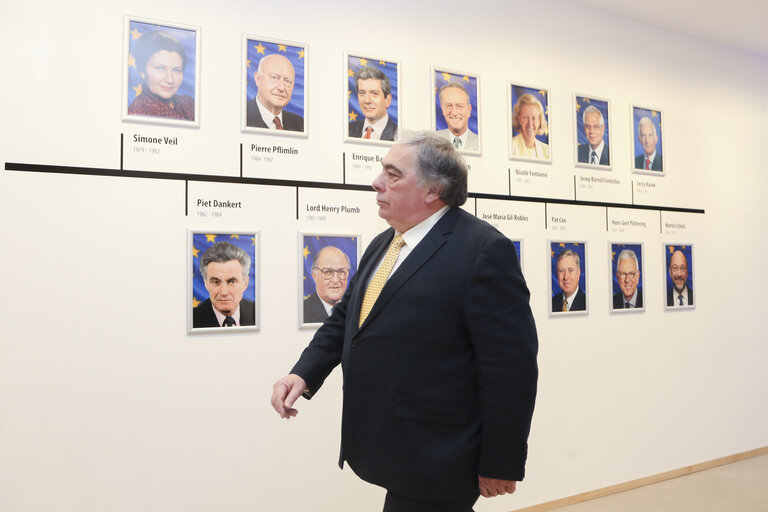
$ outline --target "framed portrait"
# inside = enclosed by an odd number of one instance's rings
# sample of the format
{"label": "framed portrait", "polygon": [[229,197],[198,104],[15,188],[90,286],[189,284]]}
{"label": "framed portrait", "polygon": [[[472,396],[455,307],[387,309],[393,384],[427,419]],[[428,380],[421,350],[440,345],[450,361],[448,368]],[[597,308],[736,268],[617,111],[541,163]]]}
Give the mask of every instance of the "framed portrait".
{"label": "framed portrait", "polygon": [[518,259],[520,264],[521,270],[523,269],[523,240],[521,239],[511,239],[516,251]]}
{"label": "framed portrait", "polygon": [[662,114],[661,110],[642,107],[631,105],[632,139],[630,146],[633,150],[631,168],[635,173],[664,176],[665,170],[663,162],[662,121]]}
{"label": "framed portrait", "polygon": [[591,96],[575,94],[574,99],[575,142],[574,147],[575,166],[587,167],[595,169],[610,170],[612,166],[610,147],[611,140],[610,135],[610,100]]}
{"label": "framed portrait", "polygon": [[612,296],[610,303],[610,311],[618,313],[640,312],[645,310],[644,284],[642,271],[644,258],[643,243],[609,243],[609,255],[611,263],[610,271],[611,275],[611,287],[610,292]]}
{"label": "framed portrait", "polygon": [[360,236],[356,234],[313,234],[299,233],[299,284],[298,297],[299,327],[315,327],[321,324],[329,315],[332,308],[343,296],[351,279],[357,271],[360,252]]}
{"label": "framed portrait", "polygon": [[544,88],[517,84],[508,81],[508,89],[507,94],[508,100],[509,138],[509,158],[515,160],[529,161],[543,163],[552,163],[551,151],[549,103],[550,91]]}
{"label": "framed portrait", "polygon": [[259,274],[258,270],[259,240],[259,232],[219,231],[215,232],[190,230],[188,245],[189,278],[188,309],[188,333],[228,333],[251,330],[258,330],[260,326]]}
{"label": "framed portrait", "polygon": [[400,65],[399,61],[378,57],[344,53],[344,68],[346,73],[345,102],[347,109],[344,125],[344,140],[370,144],[392,144],[397,140],[400,117]]}
{"label": "framed portrait", "polygon": [[122,98],[122,117],[124,121],[135,121],[145,123],[199,127],[200,79],[200,28],[126,16],[124,35],[124,88]]}
{"label": "framed portrait", "polygon": [[295,136],[307,136],[307,110],[308,45],[295,42],[264,38],[257,36],[243,35],[242,90],[242,131],[269,133],[274,135]]}
{"label": "framed portrait", "polygon": [[691,309],[695,308],[694,257],[693,244],[664,244],[665,278],[664,288],[665,292],[664,302],[666,310],[672,310]]}
{"label": "framed portrait", "polygon": [[551,301],[550,316],[585,314],[588,312],[588,297],[586,285],[587,277],[587,241],[548,241],[548,247],[550,255],[550,291]]}
{"label": "framed portrait", "polygon": [[455,148],[459,151],[472,154],[481,154],[481,139],[479,117],[480,106],[479,87],[479,75],[441,68],[431,67],[431,73],[433,97],[431,102],[432,110],[433,129],[440,135],[452,142]]}

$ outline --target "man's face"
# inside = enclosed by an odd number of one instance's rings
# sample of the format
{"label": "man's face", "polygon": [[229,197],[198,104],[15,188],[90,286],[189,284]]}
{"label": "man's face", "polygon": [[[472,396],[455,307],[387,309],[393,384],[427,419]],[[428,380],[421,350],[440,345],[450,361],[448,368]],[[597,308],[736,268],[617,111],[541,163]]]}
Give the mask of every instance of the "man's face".
{"label": "man's face", "polygon": [[466,131],[471,114],[472,108],[466,93],[458,88],[454,87],[448,87],[442,91],[440,98],[440,103],[443,115],[450,131],[457,136],[461,135]]}
{"label": "man's face", "polygon": [[560,287],[563,292],[565,297],[568,297],[574,293],[578,286],[581,271],[575,259],[571,256],[565,256],[557,262],[558,282]]}
{"label": "man's face", "polygon": [[254,79],[258,89],[257,96],[260,102],[276,116],[290,101],[295,83],[295,72],[293,67],[289,60],[281,55],[274,54],[263,58],[260,64],[261,72],[257,71],[254,75]]}
{"label": "man's face", "polygon": [[[316,285],[316,291],[319,297],[324,301],[330,304],[336,304],[342,297],[347,287],[350,268],[346,258],[342,251],[334,247],[322,249],[315,266],[312,270],[312,275]],[[330,277],[325,277],[324,274],[332,273]]]}
{"label": "man's face", "polygon": [[532,146],[535,137],[540,127],[540,111],[538,106],[534,104],[524,104],[519,108],[518,115],[518,122],[520,125],[520,129],[527,146]]}
{"label": "man's face", "polygon": [[604,124],[600,124],[601,120],[600,112],[589,112],[584,117],[584,126],[585,134],[590,145],[594,150],[598,147],[603,138],[605,128]]}
{"label": "man's face", "polygon": [[389,151],[382,161],[382,170],[372,183],[373,188],[377,191],[377,204],[379,208],[379,215],[398,231],[403,232],[417,224],[429,216],[428,203],[427,199],[432,193],[429,188],[419,182],[417,166],[417,150],[415,146],[410,144],[396,144]]}
{"label": "man's face", "polygon": [[148,61],[144,71],[145,82],[152,93],[166,100],[172,98],[177,92],[183,81],[182,57],[176,52],[170,52],[166,50],[161,50],[154,53]]}
{"label": "man's face", "polygon": [[627,300],[631,299],[635,292],[639,281],[639,272],[635,260],[631,258],[627,259],[621,259],[618,261],[616,273],[617,280],[624,296]]}
{"label": "man's face", "polygon": [[688,270],[687,261],[684,254],[680,251],[675,251],[670,259],[669,274],[673,282],[673,286],[677,292],[682,292],[686,286],[688,274]]}
{"label": "man's face", "polygon": [[207,265],[206,274],[205,286],[209,294],[213,307],[220,312],[226,315],[230,315],[236,311],[248,284],[248,277],[243,275],[243,269],[238,260],[230,260],[222,263],[216,262],[211,262]]}
{"label": "man's face", "polygon": [[385,116],[392,100],[392,94],[384,95],[381,85],[381,80],[377,79],[363,79],[357,81],[357,96],[360,108],[364,116],[372,123],[380,120]]}
{"label": "man's face", "polygon": [[651,155],[655,151],[658,138],[652,124],[648,123],[643,123],[639,125],[639,139],[646,155]]}

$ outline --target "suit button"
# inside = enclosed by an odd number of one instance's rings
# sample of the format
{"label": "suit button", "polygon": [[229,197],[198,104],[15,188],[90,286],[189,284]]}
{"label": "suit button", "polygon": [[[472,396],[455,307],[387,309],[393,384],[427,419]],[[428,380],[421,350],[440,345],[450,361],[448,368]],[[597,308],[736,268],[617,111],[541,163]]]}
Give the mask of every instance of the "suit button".
{"label": "suit button", "polygon": [[351,344],[352,348],[357,348],[358,344],[359,346],[359,342],[356,338],[355,340],[353,340]]}

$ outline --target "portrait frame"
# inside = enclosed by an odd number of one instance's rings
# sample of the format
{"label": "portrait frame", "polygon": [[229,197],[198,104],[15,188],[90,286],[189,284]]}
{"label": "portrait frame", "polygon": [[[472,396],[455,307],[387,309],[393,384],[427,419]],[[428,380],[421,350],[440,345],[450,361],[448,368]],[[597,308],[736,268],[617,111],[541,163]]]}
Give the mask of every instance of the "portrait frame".
{"label": "portrait frame", "polygon": [[[644,246],[643,242],[612,242],[608,241],[608,255],[610,263],[609,274],[609,299],[608,304],[610,312],[619,314],[630,313],[638,313],[646,310],[648,296],[645,292],[644,267]],[[642,302],[639,306],[626,308],[622,306],[617,307],[617,303],[624,296],[617,275],[617,268],[619,255],[625,249],[633,252],[637,258],[638,268],[639,276],[638,274],[636,288],[639,292],[635,302]]]}
{"label": "portrait frame", "polygon": [[[465,89],[469,96],[469,102],[472,109],[468,122],[467,129],[472,137],[473,133],[477,140],[477,149],[468,149],[458,148],[459,153],[474,155],[482,155],[482,139],[480,117],[480,75],[437,66],[430,67],[432,99],[431,97],[431,115],[432,129],[442,135],[444,134],[450,140],[450,133],[442,111],[439,94],[442,87],[452,82],[457,82]],[[467,146],[473,146],[472,141],[468,139]]]}
{"label": "portrait frame", "polygon": [[[199,128],[200,124],[201,27],[169,22],[147,18],[125,15],[124,20],[123,47],[123,67],[122,120],[130,122]],[[132,52],[135,45],[141,36],[152,31],[160,31],[168,33],[177,39],[182,45],[187,58],[187,63],[183,71],[183,79],[176,94],[180,97],[191,96],[194,102],[193,120],[179,119],[160,116],[129,113],[130,108],[135,99],[143,92],[142,85],[143,81],[140,70],[138,70]]]}
{"label": "portrait frame", "polygon": [[[578,93],[574,93],[573,97],[574,127],[574,166],[608,171],[612,170],[613,164],[613,156],[610,151],[611,141],[611,128],[612,124],[611,113],[610,99],[604,98],[597,96]],[[583,113],[589,106],[593,106],[597,108],[602,115],[604,122],[604,128],[603,139],[605,146],[601,155],[601,161],[606,157],[609,163],[605,164],[592,164],[588,162],[589,144],[584,130]],[[587,162],[580,161],[581,156],[579,146],[586,146]],[[609,153],[604,152],[607,148]]]}
{"label": "portrait frame", "polygon": [[[549,315],[553,317],[562,316],[585,315],[589,313],[589,288],[587,284],[588,278],[587,266],[588,262],[588,245],[586,240],[548,240],[547,245],[549,257],[549,296],[550,300],[548,306]],[[580,303],[581,299],[577,298],[572,310],[562,311],[559,306],[555,306],[556,302],[561,304],[563,299],[557,296],[562,294],[562,290],[559,284],[557,266],[557,259],[561,252],[568,249],[574,251],[579,257],[579,264],[580,272],[577,296],[580,291],[583,295],[583,310]]]}
{"label": "portrait frame", "polygon": [[[630,105],[630,117],[632,124],[630,131],[631,135],[630,148],[632,148],[630,167],[633,173],[640,174],[658,176],[666,176],[666,170],[663,159],[665,154],[663,142],[663,114],[661,110],[635,105]],[[643,163],[638,169],[638,159],[644,155],[644,150],[639,140],[638,133],[638,126],[640,119],[645,117],[649,118],[653,124],[657,134],[658,139],[656,145],[657,158],[655,158],[651,169],[645,171]],[[652,169],[657,166],[661,169]]]}
{"label": "portrait frame", "polygon": [[[551,116],[549,110],[549,100],[551,93],[549,89],[509,81],[507,82],[508,122],[508,158],[511,160],[523,161],[546,164],[552,164],[552,145],[551,141],[552,133],[551,127],[552,125]],[[519,133],[514,130],[515,119],[514,118],[514,108],[520,97],[525,94],[530,94],[542,104],[543,113],[547,126],[542,135],[536,135],[536,139],[547,146],[548,153],[546,158],[542,158],[523,156],[516,154],[516,144],[514,140]]]}
{"label": "portrait frame", "polygon": [[517,253],[518,260],[522,271],[524,272],[524,259],[523,255],[524,245],[524,240],[521,238],[510,238],[510,240],[513,244]]}
{"label": "portrait frame", "polygon": [[[344,51],[345,84],[343,89],[345,97],[346,113],[344,117],[343,134],[343,141],[373,145],[393,145],[398,139],[398,133],[402,124],[400,91],[401,87],[401,61],[357,52]],[[387,111],[389,118],[394,124],[394,131],[393,140],[363,139],[362,130],[365,118],[357,100],[357,87],[355,81],[355,74],[361,67],[369,65],[383,72],[387,78],[390,84],[392,99]],[[361,136],[350,136],[350,130],[356,131],[358,126],[352,127],[352,123],[360,123]]]}
{"label": "portrait frame", "polygon": [[[220,229],[212,230],[208,229],[202,230],[188,229],[188,237],[187,258],[189,279],[188,283],[187,330],[188,334],[211,333],[229,333],[260,330],[261,325],[260,312],[260,246],[259,239],[261,234],[257,231],[249,231]],[[253,315],[253,325],[243,325],[230,327],[216,326],[194,326],[194,308],[204,304],[209,295],[207,290],[199,267],[200,259],[206,250],[221,241],[226,241],[245,251],[250,258],[249,281],[242,296],[240,316],[242,322],[251,322],[247,318]],[[247,305],[247,310],[242,308],[243,300],[251,302],[254,306]]]}
{"label": "portrait frame", "polygon": [[[325,247],[332,246],[341,250],[350,259],[350,269],[347,278],[347,288],[358,269],[361,254],[361,235],[357,233],[299,232],[298,269],[297,310],[298,324],[299,328],[316,328],[324,322],[311,319],[312,312],[322,305],[316,291],[316,285],[312,275],[312,265],[317,253]],[[338,274],[334,274],[329,280],[337,279]]]}
{"label": "portrait frame", "polygon": [[[305,43],[265,37],[248,34],[242,34],[242,58],[241,129],[242,133],[258,133],[290,137],[308,137],[308,87],[309,45]],[[249,105],[259,121],[263,120],[254,101],[258,90],[254,75],[262,58],[274,54],[282,55],[288,59],[295,72],[294,86],[290,101],[281,111],[301,117],[302,121],[302,130],[288,128],[292,124],[284,119],[283,124],[287,127],[281,130],[273,130],[267,127],[249,126]]]}
{"label": "portrait frame", "polygon": [[[695,309],[697,302],[696,294],[695,273],[694,244],[688,243],[665,243],[663,246],[664,276],[663,297],[664,311],[688,310]],[[673,282],[670,276],[670,262],[672,255],[679,249],[686,258],[688,269],[686,279],[687,300],[693,303],[681,306],[670,305],[670,295],[673,288]]]}

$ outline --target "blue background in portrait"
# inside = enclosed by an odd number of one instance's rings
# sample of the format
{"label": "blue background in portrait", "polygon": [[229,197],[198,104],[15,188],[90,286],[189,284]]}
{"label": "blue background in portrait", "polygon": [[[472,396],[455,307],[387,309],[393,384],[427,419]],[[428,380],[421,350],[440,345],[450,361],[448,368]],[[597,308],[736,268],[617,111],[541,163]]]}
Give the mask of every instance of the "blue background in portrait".
{"label": "blue background in portrait", "polygon": [[357,91],[354,79],[354,75],[360,68],[364,66],[376,68],[383,72],[389,80],[391,88],[392,100],[387,113],[395,124],[399,124],[398,117],[399,85],[397,81],[398,75],[397,68],[397,64],[393,62],[383,61],[376,59],[348,55],[348,62],[347,76],[348,84],[348,114],[347,122],[350,123],[357,121],[364,117],[357,101]]}
{"label": "blue background in portrait", "polygon": [[258,68],[260,59],[268,55],[277,53],[287,58],[294,67],[295,75],[294,87],[290,101],[284,110],[304,117],[306,69],[305,52],[305,47],[270,42],[268,41],[247,39],[247,96],[247,100],[253,99],[259,90],[254,81],[254,73]]}
{"label": "blue background in portrait", "polygon": [[685,255],[688,266],[688,270],[687,287],[692,290],[693,272],[692,245],[665,245],[665,266],[664,270],[666,274],[666,279],[667,287],[665,291],[670,289],[673,287],[673,283],[670,277],[669,272],[670,261],[672,254],[679,249]]}
{"label": "blue background in portrait", "polygon": [[256,238],[254,234],[236,234],[194,233],[192,237],[193,249],[192,259],[193,269],[193,308],[197,302],[202,302],[210,296],[205,287],[203,278],[199,268],[200,264],[200,259],[205,251],[217,242],[226,241],[244,250],[251,257],[251,263],[249,271],[249,282],[243,297],[245,300],[255,301]]}
{"label": "blue background in portrait", "polygon": [[326,236],[304,235],[301,250],[303,261],[303,299],[305,299],[315,292],[315,284],[311,274],[311,269],[312,263],[318,251],[327,246],[333,246],[338,248],[349,257],[351,266],[348,283],[356,273],[358,256],[357,254],[358,246],[358,237],[330,236]]}
{"label": "blue background in portrait", "polygon": [[583,125],[583,112],[589,105],[593,105],[602,113],[605,127],[603,138],[606,145],[610,146],[609,138],[610,128],[609,124],[608,105],[608,101],[599,100],[586,97],[576,96],[576,114],[577,144],[588,144]]}
{"label": "blue background in portrait", "polygon": [[[547,122],[547,131],[541,135],[536,135],[536,139],[544,143],[549,144],[549,109],[548,104],[547,91],[542,89],[538,89],[515,85],[511,85],[511,95],[512,115],[514,112],[514,106],[522,95],[526,94],[530,94],[540,101],[544,109],[544,117]],[[513,130],[512,137],[520,133],[519,130]]]}
{"label": "blue background in portrait", "polygon": [[641,118],[646,117],[650,118],[656,129],[658,140],[656,147],[657,155],[663,155],[662,146],[662,138],[661,117],[659,111],[637,107],[633,107],[633,132],[635,137],[634,142],[634,154],[636,157],[644,154],[644,150],[638,138],[638,124]]}
{"label": "blue background in portrait", "polygon": [[478,94],[477,89],[477,78],[468,75],[456,74],[445,71],[435,70],[434,75],[435,89],[434,93],[435,103],[435,112],[436,130],[442,130],[448,128],[440,106],[439,90],[444,85],[450,82],[460,82],[467,90],[472,108],[471,116],[468,121],[468,129],[477,134],[478,132],[478,115],[477,98]]}
{"label": "blue background in portrait", "polygon": [[[194,99],[195,95],[196,57],[196,31],[169,26],[136,21],[129,21],[129,34],[125,34],[129,39],[129,50],[131,57],[138,37],[134,38],[133,33],[142,35],[154,31],[160,31],[165,32],[177,38],[183,46],[187,57],[187,63],[184,70],[183,81],[177,93],[179,95],[187,95]],[[130,105],[136,97],[138,88],[143,81],[138,71],[133,63],[129,68],[128,104]]]}
{"label": "blue background in portrait", "polygon": [[638,244],[611,244],[611,257],[612,279],[613,291],[614,295],[622,291],[619,285],[616,275],[618,259],[619,254],[622,250],[627,249],[634,251],[638,260],[638,269],[640,272],[637,288],[642,291],[643,285],[643,274],[642,270],[643,266],[642,257],[642,245]]}
{"label": "blue background in portrait", "polygon": [[550,242],[551,264],[552,295],[553,297],[562,291],[559,285],[556,264],[557,257],[563,250],[570,249],[579,255],[581,275],[579,281],[579,288],[586,294],[585,280],[586,276],[585,244],[581,242]]}

